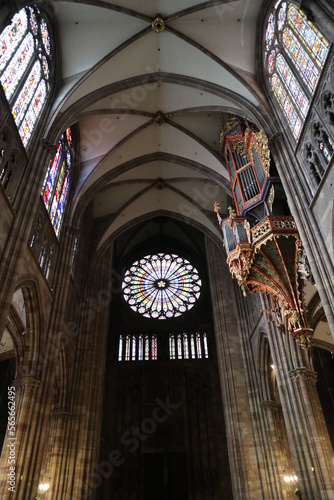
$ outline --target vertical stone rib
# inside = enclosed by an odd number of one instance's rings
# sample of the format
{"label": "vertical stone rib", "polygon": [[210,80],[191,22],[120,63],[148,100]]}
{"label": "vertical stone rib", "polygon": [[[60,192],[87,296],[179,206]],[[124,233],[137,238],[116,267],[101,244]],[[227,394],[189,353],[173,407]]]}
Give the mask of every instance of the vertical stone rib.
{"label": "vertical stone rib", "polygon": [[234,498],[259,498],[263,495],[256,446],[252,429],[252,416],[249,406],[242,354],[242,347],[239,336],[232,283],[225,261],[225,255],[211,241],[206,239],[207,258],[212,298],[218,363],[220,376],[223,404],[226,426],[226,433],[232,486]]}

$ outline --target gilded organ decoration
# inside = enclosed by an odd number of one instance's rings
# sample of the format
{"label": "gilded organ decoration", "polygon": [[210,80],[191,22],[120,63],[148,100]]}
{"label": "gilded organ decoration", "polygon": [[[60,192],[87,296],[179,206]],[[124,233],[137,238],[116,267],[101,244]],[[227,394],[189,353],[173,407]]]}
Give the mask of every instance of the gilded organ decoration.
{"label": "gilded organ decoration", "polygon": [[237,280],[245,296],[247,291],[255,293],[268,293],[273,299],[273,311],[280,320],[277,324],[279,331],[287,330],[296,340],[302,348],[308,349],[311,342],[312,330],[308,327],[303,296],[304,279],[308,279],[311,274],[294,219],[288,211],[282,187],[273,165],[273,175],[269,175],[270,155],[267,138],[264,132],[257,131],[255,127],[236,117],[223,118],[220,139],[223,153],[229,173],[236,206],[236,212],[229,206],[229,216],[224,219],[220,216],[218,202],[214,207],[223,234],[228,263],[231,275]]}

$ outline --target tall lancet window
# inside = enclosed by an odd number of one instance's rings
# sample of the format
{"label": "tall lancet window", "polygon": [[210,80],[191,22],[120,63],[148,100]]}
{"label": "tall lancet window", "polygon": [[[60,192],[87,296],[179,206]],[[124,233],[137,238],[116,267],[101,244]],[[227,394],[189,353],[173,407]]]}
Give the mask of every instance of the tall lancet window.
{"label": "tall lancet window", "polygon": [[0,36],[0,80],[10,107],[23,144],[26,148],[29,143],[31,137],[46,102],[50,89],[51,47],[50,38],[47,24],[40,11],[35,5],[22,8],[12,19],[10,24],[3,31]]}
{"label": "tall lancet window", "polygon": [[266,31],[264,45],[264,66],[270,88],[274,95],[288,124],[294,139],[298,141],[307,113],[329,50],[328,42],[295,4],[280,0],[275,5],[273,10],[269,16]]}
{"label": "tall lancet window", "polygon": [[42,194],[44,203],[47,210],[56,235],[59,236],[63,218],[64,211],[69,189],[70,181],[70,175],[73,162],[73,152],[72,133],[69,127],[62,135],[58,143],[56,153],[54,157],[50,162],[43,185]]}

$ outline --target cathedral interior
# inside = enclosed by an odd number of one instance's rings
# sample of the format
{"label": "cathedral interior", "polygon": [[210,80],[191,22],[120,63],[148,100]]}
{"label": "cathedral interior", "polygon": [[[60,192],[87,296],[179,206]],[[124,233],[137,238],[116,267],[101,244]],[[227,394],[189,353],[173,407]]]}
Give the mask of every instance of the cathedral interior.
{"label": "cathedral interior", "polygon": [[334,8],[333,0],[169,0],[0,0],[0,498],[24,500],[177,500],[334,499],[333,467],[334,425]]}

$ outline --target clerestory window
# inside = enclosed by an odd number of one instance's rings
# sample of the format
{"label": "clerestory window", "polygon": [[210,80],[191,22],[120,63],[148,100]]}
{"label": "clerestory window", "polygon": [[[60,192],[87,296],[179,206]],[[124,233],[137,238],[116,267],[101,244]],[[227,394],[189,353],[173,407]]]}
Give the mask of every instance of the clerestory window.
{"label": "clerestory window", "polygon": [[0,81],[10,106],[12,114],[24,147],[27,147],[40,117],[50,91],[50,72],[52,59],[50,38],[47,23],[37,6],[32,5],[23,8],[15,14],[10,23],[3,31],[0,36]]}
{"label": "clerestory window", "polygon": [[295,140],[298,141],[308,111],[329,51],[329,43],[294,3],[278,0],[269,16],[265,35],[264,48],[264,67],[269,86],[281,110]]}
{"label": "clerestory window", "polygon": [[57,237],[59,237],[61,227],[70,184],[70,177],[73,160],[73,142],[71,129],[67,128],[62,135],[58,143],[56,153],[54,157],[50,162],[48,168],[43,185],[42,191],[42,195],[45,206],[49,214],[51,222]]}

